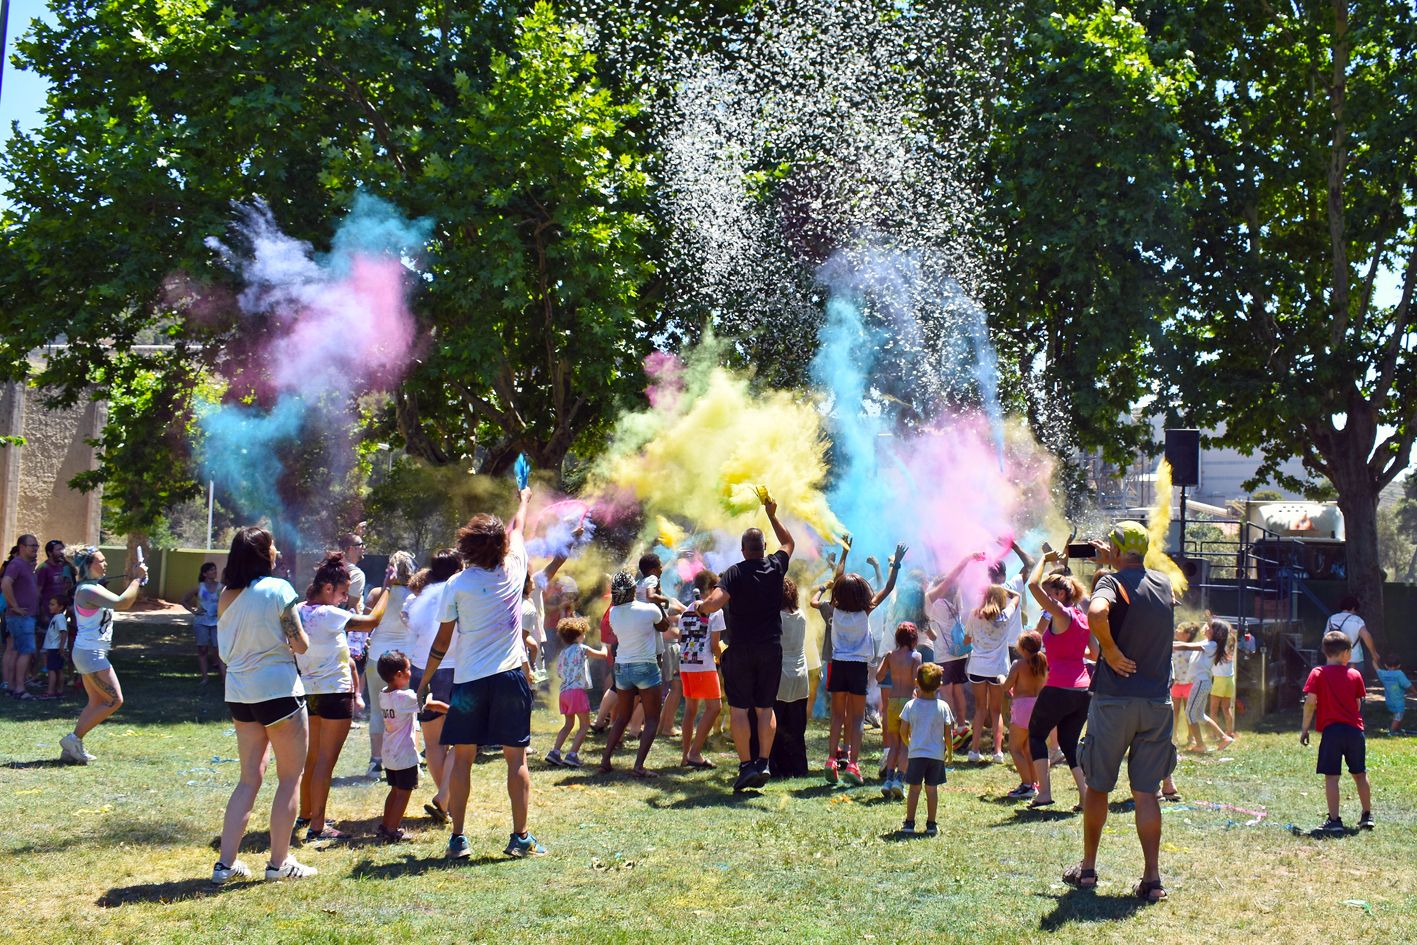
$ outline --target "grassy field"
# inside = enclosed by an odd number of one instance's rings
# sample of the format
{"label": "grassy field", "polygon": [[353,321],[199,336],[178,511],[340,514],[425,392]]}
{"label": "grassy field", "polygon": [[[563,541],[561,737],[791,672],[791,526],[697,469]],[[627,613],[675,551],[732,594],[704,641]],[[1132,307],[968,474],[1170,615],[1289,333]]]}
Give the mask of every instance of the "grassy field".
{"label": "grassy field", "polygon": [[[1106,831],[1096,892],[1069,891],[1057,878],[1079,851],[1081,819],[1065,811],[1028,812],[1000,798],[1015,783],[1003,766],[954,766],[941,798],[941,837],[898,841],[901,807],[882,800],[874,786],[844,792],[813,779],[771,783],[762,793],[735,798],[727,788],[732,760],[726,744],[713,745],[719,771],[692,774],[671,768],[678,751],[658,746],[651,758],[665,776],[650,784],[534,765],[533,829],[551,850],[543,860],[504,861],[508,816],[500,760],[476,766],[469,822],[474,859],[453,865],[441,858],[447,834],[421,815],[411,820],[412,843],[384,847],[369,839],[298,855],[322,871],[312,881],[281,886],[250,882],[215,890],[207,884],[222,810],[235,779],[235,741],[217,688],[197,689],[185,625],[124,619],[113,658],[129,701],[86,741],[100,761],[86,768],[59,766],[57,741],[78,709],[75,702],[0,705],[0,922],[23,941],[66,942],[490,942],[519,937],[538,942],[770,943],[963,940],[978,943],[1033,941],[1146,942],[1417,941],[1417,741],[1374,736],[1368,745],[1379,830],[1325,841],[1289,829],[1314,827],[1323,817],[1323,783],[1312,773],[1313,751],[1297,746],[1297,714],[1242,737],[1227,753],[1182,761],[1176,780],[1187,801],[1166,808],[1163,865],[1171,901],[1147,908],[1128,896],[1141,867],[1129,812],[1119,803]],[[364,731],[355,731],[341,761],[330,810],[343,828],[371,836],[386,789],[361,777],[368,754]],[[245,857],[255,867],[261,860],[273,773],[258,802]],[[533,722],[543,752],[559,718],[541,709]],[[1351,781],[1344,788],[1345,818],[1357,820]],[[1227,804],[1266,814],[1255,826],[1252,815],[1195,803]],[[812,757],[822,756],[825,732],[814,722]],[[1374,707],[1371,729],[1387,716]]]}

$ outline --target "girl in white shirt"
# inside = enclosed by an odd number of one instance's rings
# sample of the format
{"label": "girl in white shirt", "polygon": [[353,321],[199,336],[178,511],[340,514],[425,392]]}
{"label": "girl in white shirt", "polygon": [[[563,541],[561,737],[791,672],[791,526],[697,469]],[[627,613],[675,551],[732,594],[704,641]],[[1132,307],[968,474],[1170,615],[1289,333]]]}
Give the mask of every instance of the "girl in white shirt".
{"label": "girl in white shirt", "polygon": [[351,671],[352,662],[347,634],[351,631],[371,631],[383,620],[389,595],[382,595],[369,614],[359,615],[341,606],[349,592],[350,573],[342,552],[330,552],[316,569],[315,576],[306,593],[306,602],[298,608],[300,620],[310,641],[307,650],[296,657],[306,694],[310,733],[305,767],[300,789],[300,813],[295,829],[306,827],[305,842],[345,840],[349,836],[326,822],[326,809],[333,771],[349,732],[355,703],[354,677]]}
{"label": "girl in white shirt", "polygon": [[979,737],[987,723],[993,731],[993,760],[997,764],[1005,761],[1002,749],[1003,728],[1002,713],[1004,682],[1008,673],[1008,638],[1020,601],[1020,595],[998,583],[989,586],[980,605],[965,616],[966,643],[971,646],[966,667],[967,678],[973,686],[975,705],[972,731],[976,734],[967,758],[974,764],[982,760]]}

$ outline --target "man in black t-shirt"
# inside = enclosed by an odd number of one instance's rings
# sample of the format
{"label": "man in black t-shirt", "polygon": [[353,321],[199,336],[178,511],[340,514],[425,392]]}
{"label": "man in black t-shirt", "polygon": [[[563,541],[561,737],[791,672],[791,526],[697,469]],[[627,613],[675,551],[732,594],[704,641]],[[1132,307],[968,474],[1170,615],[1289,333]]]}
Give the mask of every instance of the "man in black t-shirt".
{"label": "man in black t-shirt", "polygon": [[[727,648],[722,661],[726,700],[730,708],[730,727],[741,766],[733,790],[762,787],[768,780],[768,760],[777,727],[773,709],[780,680],[782,661],[780,616],[782,607],[783,583],[795,544],[791,535],[777,518],[777,503],[762,492],[764,508],[781,549],[768,556],[763,531],[753,527],[743,533],[741,547],[745,559],[721,572],[719,586],[696,607],[704,617],[722,608],[725,614]],[[756,712],[758,757],[752,757],[749,709]]]}

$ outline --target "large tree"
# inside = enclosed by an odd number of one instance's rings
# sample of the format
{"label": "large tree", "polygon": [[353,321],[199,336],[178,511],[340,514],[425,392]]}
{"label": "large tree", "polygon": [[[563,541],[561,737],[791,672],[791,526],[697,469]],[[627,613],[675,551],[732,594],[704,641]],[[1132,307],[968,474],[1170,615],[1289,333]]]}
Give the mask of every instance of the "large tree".
{"label": "large tree", "polygon": [[[102,436],[101,469],[81,484],[104,484],[134,498],[134,526],[199,489],[187,447],[192,392],[239,337],[238,321],[184,318],[170,287],[217,284],[228,277],[203,241],[228,231],[234,202],[263,197],[286,232],[322,247],[333,232],[333,220],[360,189],[383,196],[407,214],[436,220],[414,304],[428,353],[397,390],[383,432],[415,454],[443,463],[475,456],[494,468],[522,449],[553,467],[579,438],[595,434],[620,398],[639,385],[639,360],[660,328],[641,291],[650,277],[643,146],[623,129],[637,108],[602,88],[585,37],[548,7],[416,2],[333,4],[65,0],[55,3],[55,24],[36,23],[17,46],[21,62],[51,83],[42,125],[13,138],[0,163],[11,188],[0,225],[0,374],[30,376],[29,351],[64,338],[31,381],[61,402],[97,394],[122,402]],[[138,346],[145,340],[176,346],[158,354]]]}
{"label": "large tree", "polygon": [[[1197,73],[1177,112],[1186,144],[1181,169],[1188,241],[1176,262],[1185,302],[1165,325],[1172,347],[1166,360],[1174,417],[1212,429],[1224,424],[1224,442],[1262,455],[1258,479],[1270,477],[1293,489],[1303,486],[1281,475],[1278,464],[1297,456],[1311,473],[1331,481],[1346,521],[1349,589],[1363,599],[1365,619],[1380,632],[1383,616],[1377,521],[1378,493],[1409,465],[1417,430],[1417,332],[1412,317],[1417,268],[1417,15],[1409,0],[1284,3],[1280,2],[1138,3],[1134,9],[1161,47],[1185,50]],[[1395,273],[1400,287],[1394,299],[1381,299],[1377,288],[1385,273]]]}

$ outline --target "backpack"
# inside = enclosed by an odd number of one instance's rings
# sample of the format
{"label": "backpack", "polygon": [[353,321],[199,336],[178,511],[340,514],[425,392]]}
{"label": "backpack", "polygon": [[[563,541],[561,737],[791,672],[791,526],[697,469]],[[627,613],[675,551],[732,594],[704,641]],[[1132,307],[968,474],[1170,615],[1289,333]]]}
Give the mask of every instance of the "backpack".
{"label": "backpack", "polygon": [[952,623],[943,642],[948,655],[955,658],[967,656],[973,649],[972,644],[965,642],[966,634],[959,609],[954,602],[946,599],[945,604],[949,611],[952,618]]}

